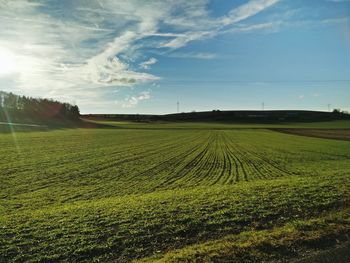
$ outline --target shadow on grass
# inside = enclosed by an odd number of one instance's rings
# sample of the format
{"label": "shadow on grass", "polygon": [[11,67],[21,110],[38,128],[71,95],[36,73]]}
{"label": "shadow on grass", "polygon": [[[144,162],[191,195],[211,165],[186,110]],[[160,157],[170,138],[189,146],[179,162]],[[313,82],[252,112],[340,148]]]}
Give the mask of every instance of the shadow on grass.
{"label": "shadow on grass", "polygon": [[58,120],[60,121],[55,120],[39,123],[10,123],[0,122],[0,133],[26,132],[41,131],[45,132],[46,131],[58,130],[69,129],[77,129],[81,128],[92,129],[99,129],[97,128],[105,129],[109,128],[111,129],[115,129],[115,126],[103,123],[92,122],[84,119],[77,120]]}

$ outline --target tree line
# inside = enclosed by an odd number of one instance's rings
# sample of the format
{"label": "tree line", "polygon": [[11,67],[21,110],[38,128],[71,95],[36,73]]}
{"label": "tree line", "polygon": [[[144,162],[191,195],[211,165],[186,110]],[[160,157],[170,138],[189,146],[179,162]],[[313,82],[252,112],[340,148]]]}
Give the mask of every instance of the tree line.
{"label": "tree line", "polygon": [[21,96],[11,93],[0,91],[0,118],[2,120],[11,118],[12,119],[39,119],[43,120],[56,119],[79,119],[80,113],[78,106],[67,103],[63,103],[55,100],[43,98],[34,98],[25,96]]}

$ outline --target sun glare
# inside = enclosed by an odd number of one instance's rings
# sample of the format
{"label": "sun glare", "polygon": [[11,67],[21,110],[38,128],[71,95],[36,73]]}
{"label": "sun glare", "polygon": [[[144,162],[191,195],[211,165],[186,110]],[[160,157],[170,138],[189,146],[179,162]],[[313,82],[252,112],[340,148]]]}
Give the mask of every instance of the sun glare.
{"label": "sun glare", "polygon": [[16,61],[16,56],[10,51],[4,48],[0,47],[0,76],[10,74],[16,72],[17,68]]}

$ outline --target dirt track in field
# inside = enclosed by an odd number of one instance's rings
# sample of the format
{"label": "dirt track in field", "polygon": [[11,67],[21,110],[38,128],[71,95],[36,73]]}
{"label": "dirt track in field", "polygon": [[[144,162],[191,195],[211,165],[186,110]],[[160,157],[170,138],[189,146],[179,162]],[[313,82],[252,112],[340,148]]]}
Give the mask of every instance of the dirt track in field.
{"label": "dirt track in field", "polygon": [[272,130],[284,133],[292,134],[297,135],[313,137],[330,139],[343,140],[350,141],[350,129],[316,129],[296,128],[273,128],[275,129],[270,129]]}

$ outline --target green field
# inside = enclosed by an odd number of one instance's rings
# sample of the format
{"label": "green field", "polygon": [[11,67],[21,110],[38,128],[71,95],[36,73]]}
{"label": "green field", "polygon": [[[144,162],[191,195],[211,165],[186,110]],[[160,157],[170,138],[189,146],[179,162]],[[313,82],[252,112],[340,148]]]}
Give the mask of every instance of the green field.
{"label": "green field", "polygon": [[[109,128],[64,129],[10,133],[0,133],[0,262],[48,262],[52,261],[121,262],[139,261],[146,262],[243,262],[286,261],[316,254],[321,250],[332,249],[346,240],[350,232],[350,141],[313,138],[282,133],[262,128],[273,128],[268,125],[193,123],[170,123],[146,124],[113,122]],[[331,128],[350,128],[350,122],[341,121],[329,123],[291,124],[282,127]]]}

